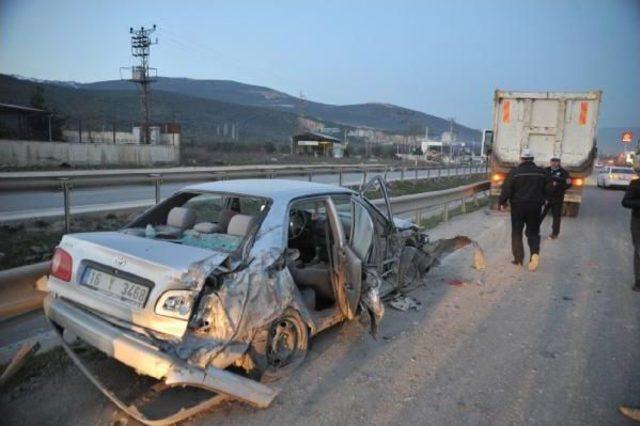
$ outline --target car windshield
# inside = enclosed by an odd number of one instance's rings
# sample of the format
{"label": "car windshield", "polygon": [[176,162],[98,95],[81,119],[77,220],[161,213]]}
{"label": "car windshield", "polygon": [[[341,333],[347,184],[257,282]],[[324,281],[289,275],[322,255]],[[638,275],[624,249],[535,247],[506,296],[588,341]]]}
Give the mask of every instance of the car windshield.
{"label": "car windshield", "polygon": [[613,168],[611,172],[611,173],[624,174],[632,174],[636,173],[631,169],[623,168]]}
{"label": "car windshield", "polygon": [[232,252],[239,248],[245,238],[252,234],[269,208],[269,200],[261,198],[220,193],[186,191],[178,193],[144,213],[125,228],[123,232],[147,238],[166,240],[180,244],[218,251]]}

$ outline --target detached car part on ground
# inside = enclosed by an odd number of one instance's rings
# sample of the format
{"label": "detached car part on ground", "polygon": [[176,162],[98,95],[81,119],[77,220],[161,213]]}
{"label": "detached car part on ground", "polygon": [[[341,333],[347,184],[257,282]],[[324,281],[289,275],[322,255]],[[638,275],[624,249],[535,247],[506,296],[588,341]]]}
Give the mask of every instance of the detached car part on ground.
{"label": "detached car part on ground", "polygon": [[[377,191],[385,206],[379,209],[360,193],[336,186],[288,180],[235,180],[189,186],[146,212],[120,231],[64,235],[53,256],[44,311],[56,330],[76,337],[142,374],[158,379],[170,386],[183,385],[199,387],[261,407],[269,406],[277,393],[265,384],[288,373],[305,357],[310,336],[358,314],[368,319],[374,336],[385,311],[381,297],[416,284],[441,257],[472,242],[466,236],[432,242],[414,224],[393,217],[384,181],[376,176],[362,193]],[[105,388],[64,341],[62,345],[83,372],[119,407],[138,420],[150,424],[166,424],[180,420],[220,400],[216,397],[164,419],[150,420],[134,407],[129,407]],[[243,368],[247,375],[227,371],[230,366]],[[477,250],[476,264],[483,265],[482,253]]]}

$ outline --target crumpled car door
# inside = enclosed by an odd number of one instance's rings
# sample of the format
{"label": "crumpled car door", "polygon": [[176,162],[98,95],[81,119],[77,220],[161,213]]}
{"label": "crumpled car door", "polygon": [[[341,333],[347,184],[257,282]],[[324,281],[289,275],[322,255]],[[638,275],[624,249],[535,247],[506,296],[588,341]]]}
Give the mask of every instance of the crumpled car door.
{"label": "crumpled car door", "polygon": [[335,258],[335,269],[337,281],[335,290],[339,306],[346,318],[354,319],[360,299],[362,280],[362,262],[353,248],[348,244],[337,210],[333,201],[329,197],[328,202],[328,216],[334,237],[333,239]]}

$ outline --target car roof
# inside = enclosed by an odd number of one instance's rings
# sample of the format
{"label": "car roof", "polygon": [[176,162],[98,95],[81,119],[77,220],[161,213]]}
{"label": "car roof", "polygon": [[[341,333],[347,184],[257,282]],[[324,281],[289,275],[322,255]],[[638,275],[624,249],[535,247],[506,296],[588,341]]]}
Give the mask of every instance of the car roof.
{"label": "car roof", "polygon": [[229,180],[210,182],[187,186],[180,191],[195,191],[220,192],[264,198],[277,199],[291,199],[307,195],[316,195],[330,193],[352,193],[354,192],[341,186],[298,180],[274,179],[239,179],[235,180]]}

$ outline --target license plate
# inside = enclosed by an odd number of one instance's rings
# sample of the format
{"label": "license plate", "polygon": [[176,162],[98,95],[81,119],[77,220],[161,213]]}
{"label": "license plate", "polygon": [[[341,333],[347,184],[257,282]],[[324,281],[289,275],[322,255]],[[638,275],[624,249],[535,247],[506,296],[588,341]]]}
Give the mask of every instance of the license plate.
{"label": "license plate", "polygon": [[148,287],[132,282],[111,274],[92,268],[87,268],[84,273],[82,278],[81,283],[109,297],[123,302],[129,305],[140,308],[144,305],[149,291]]}

